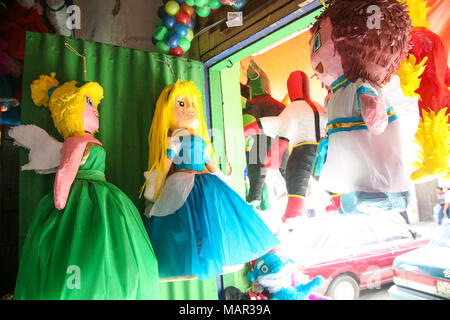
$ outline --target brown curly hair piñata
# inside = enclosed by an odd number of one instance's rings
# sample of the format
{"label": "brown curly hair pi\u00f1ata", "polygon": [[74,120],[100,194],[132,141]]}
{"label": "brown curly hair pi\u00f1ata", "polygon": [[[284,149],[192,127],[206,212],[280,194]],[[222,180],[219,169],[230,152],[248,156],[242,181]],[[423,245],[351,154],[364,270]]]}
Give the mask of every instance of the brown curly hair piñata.
{"label": "brown curly hair pi\u00f1ata", "polygon": [[[411,46],[410,41],[411,21],[407,11],[407,6],[396,0],[368,0],[364,1],[346,0],[333,0],[328,7],[317,19],[311,30],[313,35],[317,32],[322,21],[329,17],[333,26],[332,37],[336,49],[342,58],[342,65],[346,78],[353,82],[362,77],[379,85],[383,84],[389,81],[393,73],[398,70],[402,61],[406,58]],[[379,10],[379,28],[369,28],[368,21],[374,18],[375,11],[369,10],[371,6],[377,6]]]}

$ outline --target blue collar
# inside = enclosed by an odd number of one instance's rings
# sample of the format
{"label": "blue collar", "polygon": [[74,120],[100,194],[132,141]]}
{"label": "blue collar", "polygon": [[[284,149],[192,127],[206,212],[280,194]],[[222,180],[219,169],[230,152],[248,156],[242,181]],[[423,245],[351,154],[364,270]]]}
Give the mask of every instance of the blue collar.
{"label": "blue collar", "polygon": [[344,75],[340,77],[335,81],[331,84],[330,88],[333,93],[334,93],[341,88],[343,88],[347,86],[352,82],[344,77],[346,76]]}
{"label": "blue collar", "polygon": [[58,87],[53,87],[48,90],[48,95],[49,99],[51,98],[54,92]]}

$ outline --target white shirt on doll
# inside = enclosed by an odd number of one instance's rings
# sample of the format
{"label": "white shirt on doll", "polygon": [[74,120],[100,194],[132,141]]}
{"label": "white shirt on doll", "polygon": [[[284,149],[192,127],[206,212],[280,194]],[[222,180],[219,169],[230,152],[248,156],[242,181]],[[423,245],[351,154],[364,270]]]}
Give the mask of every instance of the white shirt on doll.
{"label": "white shirt on doll", "polygon": [[409,190],[409,161],[405,155],[405,146],[413,140],[420,119],[417,98],[409,98],[404,96],[399,79],[396,75],[384,88],[370,84],[361,78],[355,82],[339,88],[331,95],[327,107],[328,121],[335,121],[339,122],[341,118],[361,118],[361,113],[358,105],[357,92],[362,87],[375,93],[383,100],[387,110],[392,106],[398,119],[389,123],[385,131],[379,135],[371,134],[367,129],[346,131],[329,134],[329,141],[327,159],[322,170],[319,182],[322,188],[333,193],[349,193],[354,191],[377,192],[404,192]]}

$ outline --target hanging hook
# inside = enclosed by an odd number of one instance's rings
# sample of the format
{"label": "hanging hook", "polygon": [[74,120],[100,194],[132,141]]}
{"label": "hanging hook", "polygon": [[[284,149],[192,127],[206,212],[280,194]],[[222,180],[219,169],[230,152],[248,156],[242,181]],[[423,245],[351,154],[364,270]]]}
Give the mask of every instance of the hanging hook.
{"label": "hanging hook", "polygon": [[231,68],[234,66],[234,65],[232,61],[230,60],[228,60],[228,66],[226,67]]}
{"label": "hanging hook", "polygon": [[325,8],[328,8],[330,6],[324,2],[326,1],[324,0],[320,0],[320,1]]}
{"label": "hanging hook", "polygon": [[[83,58],[84,68],[84,81],[87,81],[87,71],[86,60],[86,56],[84,55],[82,55],[69,44],[70,43],[65,42],[65,45],[67,49],[68,49],[78,56],[82,58]],[[84,52],[86,53],[87,51],[85,48]]]}
{"label": "hanging hook", "polygon": [[175,76],[175,74],[172,67],[167,61],[158,59],[156,61],[164,63],[170,70],[174,79],[174,82],[178,81],[177,80]]}

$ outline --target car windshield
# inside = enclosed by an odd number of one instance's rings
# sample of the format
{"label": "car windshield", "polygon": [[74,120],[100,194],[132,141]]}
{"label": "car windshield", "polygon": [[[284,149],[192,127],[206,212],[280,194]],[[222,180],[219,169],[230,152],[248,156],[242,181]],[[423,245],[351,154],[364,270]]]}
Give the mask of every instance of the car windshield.
{"label": "car windshield", "polygon": [[370,221],[371,226],[379,239],[382,241],[387,243],[400,240],[411,239],[413,235],[408,227],[398,221],[391,219],[383,218],[385,219],[371,218]]}
{"label": "car windshield", "polygon": [[443,226],[441,231],[437,237],[434,240],[431,245],[437,247],[443,247],[450,248],[450,223],[448,223],[444,226]]}
{"label": "car windshield", "polygon": [[377,239],[370,229],[366,217],[361,217],[335,216],[325,218],[319,217],[306,220],[296,227],[293,232],[280,235],[280,239],[285,249],[288,250],[290,257],[298,263],[306,265],[326,261],[341,256],[349,254],[349,251],[356,252],[362,248],[378,243]]}
{"label": "car windshield", "polygon": [[301,249],[306,250],[318,250],[322,248],[332,229],[332,224],[327,223],[324,219],[318,218],[313,218],[296,227],[294,232],[288,234],[288,239],[289,243],[294,243],[297,248],[301,247]]}

